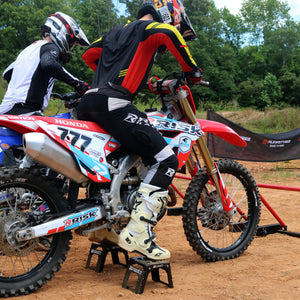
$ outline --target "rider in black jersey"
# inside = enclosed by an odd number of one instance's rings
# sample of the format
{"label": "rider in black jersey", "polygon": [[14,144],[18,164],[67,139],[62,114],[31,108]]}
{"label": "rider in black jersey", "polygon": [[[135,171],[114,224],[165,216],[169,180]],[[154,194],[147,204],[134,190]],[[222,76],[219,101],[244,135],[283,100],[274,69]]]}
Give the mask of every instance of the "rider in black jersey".
{"label": "rider in black jersey", "polygon": [[49,16],[42,28],[43,40],[36,41],[21,52],[13,63],[4,71],[3,76],[9,83],[7,91],[0,106],[0,114],[24,115],[41,114],[46,108],[48,104],[55,79],[65,82],[79,91],[84,92],[88,89],[88,84],[71,75],[60,63],[64,64],[71,59],[71,51],[75,45],[88,46],[89,42],[84,33],[72,17],[60,12],[58,12]]}
{"label": "rider in black jersey", "polygon": [[138,13],[138,20],[125,25],[117,26],[91,45],[82,56],[85,62],[96,72],[90,89],[83,97],[78,108],[78,119],[95,121],[111,134],[125,147],[131,152],[136,153],[149,165],[150,169],[139,189],[128,225],[124,228],[119,237],[112,231],[105,234],[99,233],[99,241],[103,237],[117,243],[123,248],[129,251],[138,251],[152,259],[165,259],[171,257],[169,251],[158,246],[155,242],[155,236],[152,230],[157,222],[157,214],[166,206],[168,195],[167,189],[173,178],[178,167],[177,157],[157,130],[151,126],[146,114],[138,110],[132,103],[133,98],[145,84],[156,55],[159,48],[166,47],[173,54],[180,64],[184,72],[201,75],[199,69],[191,56],[185,40],[195,38],[195,32],[186,14],[183,6],[179,0],[154,0],[144,2]]}

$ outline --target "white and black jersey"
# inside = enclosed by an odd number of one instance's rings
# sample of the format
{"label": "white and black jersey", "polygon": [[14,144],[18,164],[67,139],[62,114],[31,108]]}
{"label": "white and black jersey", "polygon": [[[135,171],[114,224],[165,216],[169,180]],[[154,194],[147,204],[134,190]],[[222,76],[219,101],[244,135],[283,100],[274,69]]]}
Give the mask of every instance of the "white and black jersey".
{"label": "white and black jersey", "polygon": [[10,113],[15,104],[20,105],[30,111],[43,111],[47,107],[55,80],[56,79],[60,80],[72,86],[76,86],[78,82],[77,78],[73,76],[62,67],[59,62],[59,49],[55,44],[42,40],[40,40],[35,42],[26,48],[20,53],[15,61],[4,71],[3,76],[5,79],[9,80],[8,88],[0,106],[0,114]]}

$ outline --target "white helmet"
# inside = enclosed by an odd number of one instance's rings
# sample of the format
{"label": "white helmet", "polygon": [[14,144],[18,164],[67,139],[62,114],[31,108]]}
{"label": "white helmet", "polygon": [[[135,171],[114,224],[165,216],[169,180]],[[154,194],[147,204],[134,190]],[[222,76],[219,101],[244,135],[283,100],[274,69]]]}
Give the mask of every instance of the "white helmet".
{"label": "white helmet", "polygon": [[83,46],[89,46],[89,42],[86,36],[83,31],[75,21],[74,19],[69,16],[65,14],[60,12],[56,12],[55,14],[50,15],[47,19],[45,23],[41,28],[44,38],[49,34],[52,40],[59,48],[62,54],[69,54],[70,52],[76,44]]}

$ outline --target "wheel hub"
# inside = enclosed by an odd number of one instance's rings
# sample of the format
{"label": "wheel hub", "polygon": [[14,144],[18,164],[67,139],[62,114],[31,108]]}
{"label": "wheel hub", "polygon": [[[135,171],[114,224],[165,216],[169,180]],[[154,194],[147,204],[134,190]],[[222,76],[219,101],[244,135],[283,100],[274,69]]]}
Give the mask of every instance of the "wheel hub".
{"label": "wheel hub", "polygon": [[201,207],[198,212],[198,216],[201,222],[203,227],[210,228],[213,230],[220,230],[226,227],[229,223],[229,219],[226,215],[223,208],[222,203],[218,202],[217,199],[217,193],[218,192],[214,191],[207,196],[203,198],[204,202],[203,200],[204,207]]}
{"label": "wheel hub", "polygon": [[18,231],[22,229],[26,228],[27,225],[25,219],[25,215],[20,212],[11,212],[5,216],[0,218],[0,251],[7,256],[11,257],[12,256],[16,256],[23,257],[28,255],[32,250],[38,246],[38,239],[35,239],[27,241],[21,241],[23,242],[18,241],[16,236]]}

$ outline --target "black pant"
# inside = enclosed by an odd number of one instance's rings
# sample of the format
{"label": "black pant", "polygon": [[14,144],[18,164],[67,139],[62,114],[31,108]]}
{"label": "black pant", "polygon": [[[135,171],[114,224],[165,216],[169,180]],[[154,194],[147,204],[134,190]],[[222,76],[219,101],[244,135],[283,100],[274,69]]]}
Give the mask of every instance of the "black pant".
{"label": "black pant", "polygon": [[78,108],[78,119],[83,120],[87,120],[96,122],[122,144],[129,152],[138,154],[145,162],[151,166],[151,176],[146,176],[148,183],[166,189],[172,181],[178,166],[178,161],[175,155],[161,135],[151,124],[148,119],[146,114],[138,110],[134,105],[130,104],[124,107],[116,109],[112,111],[108,111],[108,97],[97,93],[91,93],[83,96]]}
{"label": "black pant", "polygon": [[9,111],[4,114],[11,115],[21,115],[25,114],[32,113],[32,115],[41,115],[42,117],[42,114],[38,112],[41,109],[36,107],[35,107],[27,103],[16,103]]}

